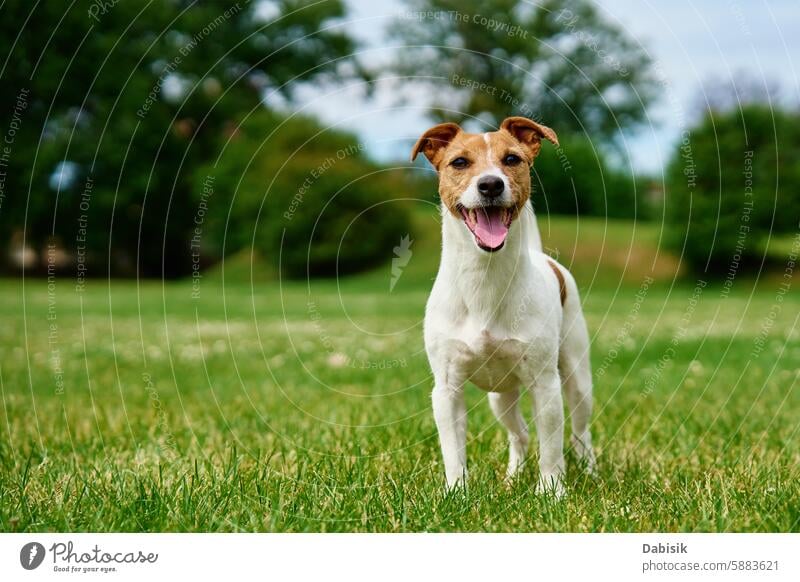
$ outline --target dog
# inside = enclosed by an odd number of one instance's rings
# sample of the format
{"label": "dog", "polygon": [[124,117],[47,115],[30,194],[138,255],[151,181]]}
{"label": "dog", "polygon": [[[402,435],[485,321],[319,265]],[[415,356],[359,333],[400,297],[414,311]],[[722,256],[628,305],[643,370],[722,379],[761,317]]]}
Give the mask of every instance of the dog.
{"label": "dog", "polygon": [[550,491],[560,498],[564,492],[564,415],[562,387],[570,410],[572,429],[571,442],[577,456],[591,474],[596,470],[589,423],[592,412],[592,382],[589,355],[589,337],[575,281],[567,269],[543,253],[537,222],[530,200],[531,186],[530,169],[545,139],[559,146],[554,130],[523,117],[505,118],[497,131],[478,134],[468,133],[455,123],[444,123],[428,129],[413,146],[411,160],[423,153],[438,173],[443,239],[440,266],[425,310],[424,343],[434,380],[432,406],[443,457],[447,488],[467,485],[465,384],[469,381],[487,392],[491,410],[508,432],[509,455],[506,479],[512,479],[524,465],[529,440],[528,427],[519,409],[520,387],[532,391],[538,440],[540,475],[536,491]]}

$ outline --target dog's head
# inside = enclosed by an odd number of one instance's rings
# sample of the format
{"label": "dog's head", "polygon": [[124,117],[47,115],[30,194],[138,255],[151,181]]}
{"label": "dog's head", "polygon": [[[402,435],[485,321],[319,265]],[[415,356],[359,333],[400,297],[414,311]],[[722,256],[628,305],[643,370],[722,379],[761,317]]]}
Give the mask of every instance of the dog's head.
{"label": "dog's head", "polygon": [[502,248],[512,221],[516,219],[531,194],[530,168],[541,147],[541,139],[546,139],[558,146],[557,136],[553,130],[524,117],[510,117],[503,121],[498,131],[480,134],[466,133],[455,123],[445,123],[430,128],[417,141],[412,151],[412,161],[422,152],[438,172],[440,197],[447,210],[463,222],[472,234],[478,247],[487,252],[493,252]]}

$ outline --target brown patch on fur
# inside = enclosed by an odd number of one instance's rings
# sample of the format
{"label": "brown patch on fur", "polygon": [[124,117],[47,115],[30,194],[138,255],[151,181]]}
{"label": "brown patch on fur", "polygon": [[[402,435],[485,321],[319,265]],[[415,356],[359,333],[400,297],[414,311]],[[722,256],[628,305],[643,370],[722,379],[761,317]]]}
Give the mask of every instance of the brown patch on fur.
{"label": "brown patch on fur", "polygon": [[[429,129],[420,137],[412,150],[412,161],[422,152],[439,173],[439,192],[442,202],[453,215],[461,218],[457,205],[460,197],[474,177],[494,166],[507,177],[514,205],[512,209],[512,219],[516,219],[530,196],[531,190],[530,168],[541,147],[540,141],[542,137],[558,144],[557,138],[553,130],[522,117],[511,117],[502,122],[500,130],[483,134],[466,133],[455,123],[440,124]],[[515,165],[505,165],[502,160],[510,153],[520,157],[524,161]],[[456,168],[450,165],[452,161],[461,157],[467,159],[470,165],[465,168]],[[484,136],[488,134],[488,143]]]}
{"label": "brown patch on fur", "polygon": [[430,128],[418,139],[412,150],[411,161],[415,160],[419,153],[423,153],[433,166],[438,170],[441,160],[442,154],[454,137],[462,131],[460,127],[454,123],[443,123]]}
{"label": "brown patch on fur", "polygon": [[523,117],[508,117],[501,124],[501,130],[505,130],[517,139],[527,151],[531,164],[541,149],[541,140],[546,139],[555,145],[559,146],[558,138],[555,132],[550,128]]}
{"label": "brown patch on fur", "polygon": [[567,295],[567,291],[565,279],[563,274],[554,261],[548,259],[548,263],[551,268],[555,274],[559,284],[560,298],[562,307],[565,303]]}

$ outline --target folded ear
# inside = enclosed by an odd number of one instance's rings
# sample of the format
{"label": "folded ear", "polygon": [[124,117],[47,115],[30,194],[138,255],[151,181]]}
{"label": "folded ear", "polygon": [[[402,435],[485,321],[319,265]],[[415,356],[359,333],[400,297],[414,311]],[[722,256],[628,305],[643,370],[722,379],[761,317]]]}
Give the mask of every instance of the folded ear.
{"label": "folded ear", "polygon": [[441,159],[443,151],[450,143],[462,130],[456,123],[443,123],[430,128],[417,141],[412,150],[411,157],[411,161],[414,161],[419,153],[423,153],[433,166],[437,168]]}
{"label": "folded ear", "polygon": [[524,146],[529,153],[531,162],[537,156],[540,150],[542,137],[557,146],[559,145],[558,139],[555,132],[550,128],[523,117],[509,117],[502,122],[500,128],[508,132]]}

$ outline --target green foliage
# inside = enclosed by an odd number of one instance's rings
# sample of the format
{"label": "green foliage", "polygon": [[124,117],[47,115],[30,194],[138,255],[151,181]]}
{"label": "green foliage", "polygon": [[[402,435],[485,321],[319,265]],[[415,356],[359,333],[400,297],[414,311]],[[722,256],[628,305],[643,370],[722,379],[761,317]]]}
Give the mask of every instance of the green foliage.
{"label": "green foliage", "polygon": [[[82,244],[91,263],[117,274],[136,270],[139,274],[175,276],[191,270],[189,242],[196,212],[191,187],[196,168],[211,159],[242,116],[277,91],[288,97],[301,83],[346,74],[337,67],[353,48],[347,35],[325,26],[345,12],[342,2],[335,0],[305,5],[295,0],[275,2],[275,19],[266,23],[254,18],[255,3],[213,0],[187,1],[156,0],[145,5],[129,2],[105,3],[81,0],[66,8],[59,3],[32,3],[21,0],[9,0],[0,6],[0,36],[15,40],[0,47],[1,113],[10,117],[18,91],[30,90],[28,106],[11,157],[4,204],[0,210],[0,228],[5,234],[25,228],[28,245],[40,249],[52,236],[73,253]],[[55,166],[63,160],[74,164],[76,180],[63,182],[55,193],[49,184]],[[78,243],[79,220],[84,218],[88,235]],[[88,207],[80,208],[88,181],[92,180]]]}
{"label": "green foliage", "polygon": [[556,148],[546,143],[534,163],[533,192],[532,198],[537,212],[542,213],[625,218],[640,217],[641,211],[637,204],[637,194],[642,191],[632,176],[612,166],[608,161],[603,148],[580,136],[568,137],[560,140],[560,146]]}
{"label": "green foliage", "polygon": [[214,175],[215,189],[212,214],[208,227],[208,247],[221,248],[228,254],[251,246],[292,277],[327,276],[356,272],[390,260],[393,248],[411,229],[406,204],[399,199],[413,196],[410,183],[401,172],[383,169],[368,160],[355,136],[322,127],[311,119],[295,116],[286,120],[264,111],[253,116],[238,131],[218,160],[198,175],[198,183]]}
{"label": "green foliage", "polygon": [[670,225],[669,243],[677,251],[681,251],[690,266],[697,271],[719,272],[736,271],[741,264],[760,263],[764,258],[767,239],[776,234],[797,231],[800,210],[800,113],[771,108],[767,105],[749,104],[739,109],[709,112],[695,128],[679,143],[668,169],[669,186],[666,199],[666,210]]}
{"label": "green foliage", "polygon": [[433,114],[438,119],[456,121],[477,118],[496,126],[504,118],[511,115],[534,117],[557,129],[560,135],[570,132],[608,138],[615,136],[619,129],[641,122],[656,92],[647,52],[618,26],[603,19],[591,1],[585,0],[548,0],[535,4],[513,0],[407,0],[407,9],[393,27],[393,35],[406,45],[394,65],[395,72],[413,77],[417,83],[427,83],[436,97]]}

